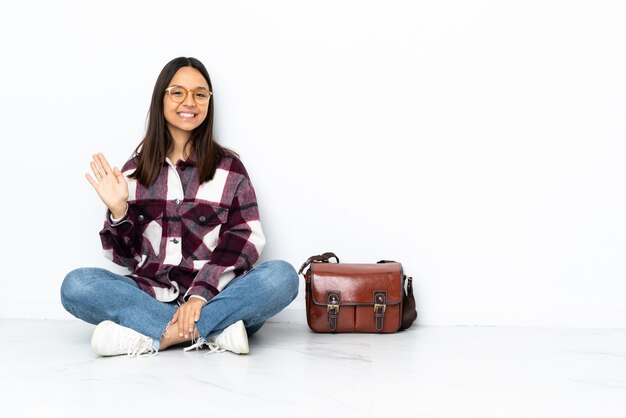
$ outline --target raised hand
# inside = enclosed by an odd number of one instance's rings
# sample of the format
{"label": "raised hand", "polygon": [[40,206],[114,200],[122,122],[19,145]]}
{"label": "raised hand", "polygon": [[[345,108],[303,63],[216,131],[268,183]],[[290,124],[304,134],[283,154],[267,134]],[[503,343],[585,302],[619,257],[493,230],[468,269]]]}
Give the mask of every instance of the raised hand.
{"label": "raised hand", "polygon": [[129,195],[127,182],[120,170],[116,167],[112,169],[102,153],[93,154],[93,160],[90,164],[95,179],[88,173],[85,175],[90,184],[91,184],[101,199],[111,212],[113,218],[121,218],[126,213],[127,205],[127,200]]}

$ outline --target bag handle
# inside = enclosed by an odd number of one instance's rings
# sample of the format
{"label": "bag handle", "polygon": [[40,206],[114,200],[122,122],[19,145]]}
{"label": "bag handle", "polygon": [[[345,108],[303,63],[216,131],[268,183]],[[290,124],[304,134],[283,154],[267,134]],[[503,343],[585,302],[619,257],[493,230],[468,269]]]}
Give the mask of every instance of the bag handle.
{"label": "bag handle", "polygon": [[340,262],[338,257],[332,252],[326,252],[320,255],[314,255],[310,257],[304,262],[299,271],[298,274],[302,274],[303,272],[311,263],[316,262],[321,262],[328,263],[331,258],[335,258],[337,264],[338,263]]}

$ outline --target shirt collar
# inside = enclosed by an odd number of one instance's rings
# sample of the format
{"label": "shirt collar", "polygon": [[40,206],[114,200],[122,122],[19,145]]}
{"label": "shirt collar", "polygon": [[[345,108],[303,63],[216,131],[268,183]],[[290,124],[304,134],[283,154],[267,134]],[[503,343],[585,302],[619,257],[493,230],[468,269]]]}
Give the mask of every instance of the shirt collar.
{"label": "shirt collar", "polygon": [[195,153],[192,153],[188,158],[187,160],[180,160],[179,159],[177,163],[172,162],[167,156],[163,164],[169,164],[175,167],[177,164],[182,167],[193,167],[197,166],[197,159]]}

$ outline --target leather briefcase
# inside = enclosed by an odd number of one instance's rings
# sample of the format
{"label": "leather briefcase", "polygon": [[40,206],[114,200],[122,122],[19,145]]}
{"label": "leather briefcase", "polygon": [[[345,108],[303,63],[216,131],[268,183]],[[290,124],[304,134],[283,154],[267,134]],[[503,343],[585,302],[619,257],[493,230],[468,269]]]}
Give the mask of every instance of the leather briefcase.
{"label": "leather briefcase", "polygon": [[[308,325],[314,332],[331,333],[360,332],[365,333],[392,333],[409,327],[417,317],[412,286],[412,278],[404,276],[401,263],[390,261],[382,261],[372,264],[354,264],[340,263],[336,255],[330,252],[310,257],[302,266],[299,273],[304,275],[306,283],[306,312]],[[335,257],[336,263],[328,262]]]}

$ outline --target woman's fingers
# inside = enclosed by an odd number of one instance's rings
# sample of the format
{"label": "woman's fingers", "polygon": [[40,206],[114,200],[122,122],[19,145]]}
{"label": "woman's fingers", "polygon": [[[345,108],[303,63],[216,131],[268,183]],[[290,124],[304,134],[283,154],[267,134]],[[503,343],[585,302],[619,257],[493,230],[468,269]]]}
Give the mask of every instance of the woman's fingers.
{"label": "woman's fingers", "polygon": [[172,324],[177,323],[177,331],[180,337],[189,338],[190,335],[193,336],[195,331],[195,323],[199,320],[202,306],[203,306],[205,302],[195,299],[194,300],[186,302],[179,307],[172,320]]}
{"label": "woman's fingers", "polygon": [[92,161],[93,163],[96,167],[98,172],[103,176],[106,174],[101,164],[98,154],[93,154],[92,157]]}
{"label": "woman's fingers", "polygon": [[189,314],[187,320],[187,326],[186,330],[192,335],[195,327],[195,321],[196,313],[195,309],[190,309]]}
{"label": "woman's fingers", "polygon": [[98,182],[101,182],[102,178],[110,174],[114,174],[114,173],[110,166],[108,162],[102,153],[92,155],[93,160],[90,165]]}
{"label": "woman's fingers", "polygon": [[85,175],[85,176],[89,183],[95,188],[97,188],[98,184],[87,172]]}
{"label": "woman's fingers", "polygon": [[178,327],[178,332],[180,337],[183,337],[184,335],[185,319],[183,305],[181,305],[178,310],[179,314]]}
{"label": "woman's fingers", "polygon": [[102,153],[98,153],[95,157],[96,157],[99,163],[103,170],[104,174],[107,174],[112,173],[113,170],[111,168],[108,162]]}
{"label": "woman's fingers", "polygon": [[[177,329],[178,328],[180,328],[180,322],[179,317],[180,309],[178,309],[175,313],[171,321],[172,326],[173,325],[178,323]],[[178,331],[179,333],[181,332],[179,331]]]}
{"label": "woman's fingers", "polygon": [[118,183],[126,183],[123,175],[120,170],[116,167],[112,169],[106,159],[102,153],[92,155],[93,159],[94,160],[89,163],[96,181],[95,184],[90,181],[91,184],[95,186],[103,181],[107,176],[111,175],[114,180]]}
{"label": "woman's fingers", "polygon": [[91,163],[90,161],[90,166],[94,175],[94,176],[98,183],[102,180],[102,175],[97,165],[93,160]]}
{"label": "woman's fingers", "polygon": [[121,183],[126,183],[126,181],[123,174],[122,173],[116,166],[113,170],[113,174],[114,174],[118,182],[118,183],[123,184]]}
{"label": "woman's fingers", "polygon": [[189,306],[186,310],[185,314],[184,335],[187,339],[189,335],[193,335],[193,331],[195,327],[195,323],[193,320],[195,314],[192,306]]}

